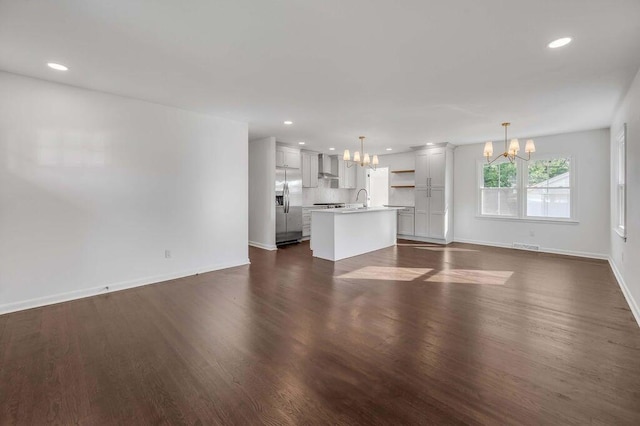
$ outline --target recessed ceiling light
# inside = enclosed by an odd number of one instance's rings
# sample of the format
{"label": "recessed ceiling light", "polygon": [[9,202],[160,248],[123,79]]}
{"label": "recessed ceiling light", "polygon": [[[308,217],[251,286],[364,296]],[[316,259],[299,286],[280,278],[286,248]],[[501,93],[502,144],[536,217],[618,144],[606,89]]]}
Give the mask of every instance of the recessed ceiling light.
{"label": "recessed ceiling light", "polygon": [[331,151],[334,151],[335,149],[336,148],[332,147],[328,149]]}
{"label": "recessed ceiling light", "polygon": [[550,48],[557,48],[562,47],[568,44],[572,41],[572,38],[568,37],[563,37],[565,38],[560,38],[549,43],[548,46]]}
{"label": "recessed ceiling light", "polygon": [[305,142],[301,141],[302,142],[298,142],[299,145],[305,145]]}
{"label": "recessed ceiling light", "polygon": [[51,68],[55,70],[62,71],[67,71],[68,69],[68,67],[61,64],[55,63],[54,63],[51,62],[46,64]]}
{"label": "recessed ceiling light", "polygon": [[426,144],[427,146],[431,146],[435,144],[431,142],[427,142]]}
{"label": "recessed ceiling light", "polygon": [[387,151],[392,151],[392,148],[386,148]]}
{"label": "recessed ceiling light", "polygon": [[293,123],[293,122],[288,120],[283,122],[285,123],[283,124],[288,125],[292,125]]}

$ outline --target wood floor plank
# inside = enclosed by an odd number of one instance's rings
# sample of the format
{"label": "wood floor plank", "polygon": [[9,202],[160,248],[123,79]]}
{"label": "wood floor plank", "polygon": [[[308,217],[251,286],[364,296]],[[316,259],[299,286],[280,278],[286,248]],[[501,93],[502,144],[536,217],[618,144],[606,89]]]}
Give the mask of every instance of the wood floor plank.
{"label": "wood floor plank", "polygon": [[0,316],[0,424],[368,424],[640,424],[640,332],[606,261],[454,243],[448,247],[400,240],[398,246],[335,262],[313,258],[307,242],[273,252],[250,248],[251,265],[183,278],[153,285]]}

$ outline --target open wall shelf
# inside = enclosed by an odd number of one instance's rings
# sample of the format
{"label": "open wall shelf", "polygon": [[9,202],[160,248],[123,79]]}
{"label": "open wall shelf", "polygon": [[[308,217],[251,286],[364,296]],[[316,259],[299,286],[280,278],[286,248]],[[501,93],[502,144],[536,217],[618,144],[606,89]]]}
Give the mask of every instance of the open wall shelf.
{"label": "open wall shelf", "polygon": [[413,173],[416,171],[414,170],[393,170],[395,171],[391,171],[391,173]]}
{"label": "open wall shelf", "polygon": [[392,185],[389,187],[394,188],[415,188],[415,185]]}

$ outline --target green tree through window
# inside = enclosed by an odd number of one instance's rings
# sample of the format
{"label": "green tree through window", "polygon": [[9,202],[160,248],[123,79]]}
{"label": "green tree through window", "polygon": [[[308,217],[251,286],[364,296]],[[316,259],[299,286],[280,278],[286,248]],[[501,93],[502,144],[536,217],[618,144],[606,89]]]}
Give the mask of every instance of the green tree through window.
{"label": "green tree through window", "polygon": [[570,170],[569,160],[566,158],[558,158],[550,160],[542,160],[536,161],[530,164],[528,169],[529,177],[529,185],[534,185],[563,174]]}
{"label": "green tree through window", "polygon": [[510,188],[516,186],[517,170],[516,165],[508,162],[495,165],[484,165],[483,175],[484,173],[484,188]]}

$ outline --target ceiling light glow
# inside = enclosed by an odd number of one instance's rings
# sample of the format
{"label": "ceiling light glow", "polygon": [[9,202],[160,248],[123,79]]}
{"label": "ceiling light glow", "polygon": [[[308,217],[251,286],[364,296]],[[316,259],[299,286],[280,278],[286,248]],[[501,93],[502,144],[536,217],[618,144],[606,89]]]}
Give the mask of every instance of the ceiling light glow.
{"label": "ceiling light glow", "polygon": [[386,148],[387,151],[392,151],[392,148]]}
{"label": "ceiling light glow", "polygon": [[562,47],[568,44],[572,41],[572,38],[568,37],[564,37],[553,41],[548,44],[548,47],[553,49],[557,48]]}
{"label": "ceiling light glow", "polygon": [[426,144],[427,146],[431,146],[435,144],[431,142],[427,142]]}
{"label": "ceiling light glow", "polygon": [[299,145],[305,145],[305,142],[301,141],[302,142],[298,142]]}
{"label": "ceiling light glow", "polygon": [[64,65],[50,62],[46,64],[51,68],[55,70],[62,71],[67,71],[68,69],[68,67]]}
{"label": "ceiling light glow", "polygon": [[292,125],[293,123],[293,122],[288,120],[283,122],[285,123],[283,124],[288,125]]}
{"label": "ceiling light glow", "polygon": [[334,151],[336,149],[334,147],[330,147],[329,149],[330,151]]}

